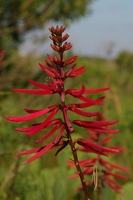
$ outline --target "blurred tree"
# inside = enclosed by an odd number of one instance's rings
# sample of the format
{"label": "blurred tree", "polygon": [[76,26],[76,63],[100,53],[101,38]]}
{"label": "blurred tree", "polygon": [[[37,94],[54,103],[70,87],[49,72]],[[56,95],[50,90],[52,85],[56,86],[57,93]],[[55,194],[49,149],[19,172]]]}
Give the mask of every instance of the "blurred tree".
{"label": "blurred tree", "polygon": [[88,13],[90,13],[90,4],[95,0],[75,0],[77,1],[71,0],[4,0],[0,0],[0,27],[5,29],[9,34],[13,40],[13,41],[17,42],[21,42],[22,38],[21,36],[23,36],[25,32],[36,28],[40,28],[47,22],[51,20],[56,21],[63,21],[64,23],[68,23],[71,21],[76,20]]}

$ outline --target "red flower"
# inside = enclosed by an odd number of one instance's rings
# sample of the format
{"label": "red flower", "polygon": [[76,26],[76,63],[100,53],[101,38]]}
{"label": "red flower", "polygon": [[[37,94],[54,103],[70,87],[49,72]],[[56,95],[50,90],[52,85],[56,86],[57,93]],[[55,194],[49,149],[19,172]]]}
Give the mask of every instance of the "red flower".
{"label": "red flower", "polygon": [[[99,112],[96,117],[96,122],[92,122],[77,120],[73,122],[79,126],[82,126],[90,131],[88,135],[90,139],[84,139],[80,138],[75,141],[75,143],[76,143],[82,147],[78,147],[78,150],[84,152],[88,153],[91,152],[97,154],[96,157],[90,159],[90,158],[83,160],[79,161],[80,166],[82,166],[84,175],[92,175],[95,170],[97,170],[98,176],[98,180],[101,184],[101,188],[105,181],[116,193],[122,194],[121,191],[124,188],[113,179],[124,179],[128,178],[124,175],[122,175],[117,173],[113,173],[114,170],[125,171],[129,170],[128,168],[120,166],[104,160],[102,156],[107,156],[110,154],[115,154],[123,152],[125,149],[117,147],[110,147],[102,146],[105,144],[109,142],[113,137],[114,136],[108,136],[107,134],[117,133],[119,131],[117,130],[113,130],[109,129],[109,126],[117,122],[116,120],[108,122],[104,120],[106,119]],[[69,160],[68,165],[71,166],[75,166],[74,162]],[[94,184],[99,184],[94,182],[96,181],[92,181],[87,183],[88,186],[93,183]],[[79,174],[75,174],[75,175],[69,177],[72,178],[77,178]],[[96,169],[96,166],[99,166],[100,164],[100,168]],[[101,135],[102,137],[104,134],[104,138],[101,139]],[[81,189],[81,187],[80,186],[77,190]],[[100,130],[99,132],[99,128],[100,126]]]}
{"label": "red flower", "polygon": [[[11,117],[7,116],[6,119],[13,122],[25,122],[37,118],[41,116],[45,116],[45,114],[50,113],[48,117],[44,119],[42,123],[33,124],[29,127],[23,128],[16,128],[15,130],[19,132],[25,132],[27,136],[31,136],[38,133],[43,129],[53,125],[52,129],[41,138],[36,141],[36,143],[40,143],[44,141],[52,135],[56,133],[60,129],[59,133],[51,143],[44,147],[26,151],[25,151],[16,155],[22,155],[27,154],[34,153],[36,155],[23,164],[30,162],[39,157],[55,146],[61,146],[59,151],[63,149],[68,143],[68,136],[63,142],[63,134],[67,129],[70,133],[74,133],[74,129],[72,124],[76,124],[82,126],[93,129],[97,129],[101,130],[102,123],[101,125],[94,122],[85,121],[81,121],[77,120],[71,121],[68,114],[68,110],[69,110],[83,116],[87,117],[91,117],[96,116],[99,112],[87,112],[80,109],[83,108],[95,105],[101,105],[104,97],[94,100],[93,100],[83,95],[99,92],[104,92],[109,88],[91,89],[87,89],[83,83],[81,89],[69,89],[65,90],[64,88],[65,80],[70,77],[71,78],[79,75],[85,72],[85,67],[83,66],[77,69],[75,63],[69,70],[65,70],[66,66],[70,65],[70,64],[74,63],[78,56],[74,56],[64,61],[63,54],[64,52],[73,46],[69,43],[65,42],[69,36],[67,33],[63,37],[62,34],[65,30],[65,27],[61,27],[57,26],[56,28],[52,27],[49,29],[52,34],[49,38],[54,42],[51,45],[52,49],[58,52],[61,58],[53,57],[47,54],[49,61],[45,60],[46,66],[39,64],[40,68],[50,77],[48,84],[43,84],[29,79],[30,83],[39,89],[18,89],[14,88],[13,91],[18,92],[30,94],[45,95],[51,95],[57,93],[60,95],[62,104],[60,105],[53,105],[48,107],[41,110],[34,110],[24,109],[29,114],[22,116],[17,116],[19,117],[13,116]],[[76,104],[70,104],[66,105],[65,101],[65,97],[67,94],[71,95],[76,98],[80,99],[83,102]],[[64,118],[64,122],[60,119],[53,119],[53,118],[59,110],[61,110]],[[51,63],[55,63],[56,67],[55,69]],[[80,138],[76,143],[81,143]],[[109,123],[115,123],[115,121]]]}
{"label": "red flower", "polygon": [[[69,36],[68,34],[63,35],[64,30],[65,32],[65,27],[61,26],[52,27],[49,29],[51,33],[50,39],[52,40],[51,48],[58,53],[58,56],[53,56],[47,55],[48,59],[49,60],[45,60],[45,65],[39,64],[40,68],[48,75],[47,84],[40,83],[29,79],[30,84],[34,85],[38,89],[18,89],[14,88],[13,91],[18,92],[37,95],[54,95],[56,92],[60,97],[61,103],[56,105],[52,105],[46,108],[39,110],[24,109],[28,114],[21,116],[13,116],[11,117],[7,116],[6,119],[13,122],[24,122],[35,119],[39,117],[44,116],[43,121],[39,123],[32,123],[29,127],[21,128],[15,128],[16,131],[21,132],[25,132],[27,136],[31,136],[35,134],[39,134],[40,131],[49,127],[52,127],[47,133],[40,138],[35,141],[36,144],[44,142],[48,138],[54,135],[54,139],[47,144],[47,145],[29,150],[26,150],[17,154],[18,156],[30,154],[34,155],[24,162],[24,164],[31,162],[40,157],[44,155],[46,152],[55,147],[58,147],[58,149],[55,155],[56,155],[61,151],[69,144],[74,158],[74,163],[68,163],[76,166],[82,185],[86,198],[86,199],[90,199],[87,187],[91,183],[86,184],[85,182],[84,175],[92,174],[94,170],[93,171],[93,167],[97,162],[104,167],[103,173],[104,179],[108,184],[111,188],[115,189],[116,185],[116,191],[119,192],[121,187],[113,181],[110,177],[120,178],[124,179],[124,176],[118,175],[107,169],[110,168],[115,168],[124,170],[124,168],[119,167],[106,162],[102,159],[101,155],[108,156],[108,154],[119,153],[123,151],[123,149],[116,147],[115,148],[103,146],[105,144],[113,137],[107,134],[115,134],[120,130],[114,129],[110,129],[109,126],[117,123],[117,120],[107,121],[102,119],[102,121],[98,111],[92,112],[81,110],[85,108],[97,105],[101,106],[105,97],[103,96],[97,99],[93,99],[89,98],[89,94],[104,92],[110,88],[87,89],[83,82],[80,89],[75,88],[71,88],[65,89],[65,81],[69,78],[73,78],[82,74],[86,71],[84,66],[77,68],[76,64],[73,64],[76,60],[78,56],[74,56],[66,60],[64,58],[64,52],[70,49],[72,46],[70,42],[66,42]],[[75,131],[75,125],[82,127],[88,131],[89,130],[93,135],[89,135],[89,139],[78,138],[75,140],[72,138]],[[90,158],[82,161],[78,161],[77,150],[88,153],[91,152],[95,153],[97,156],[93,159]],[[92,119],[86,120],[78,120],[80,119],[71,120],[69,113],[69,111],[73,112],[77,114]],[[70,95],[77,99],[79,103],[74,102],[68,104],[66,101],[66,95]],[[60,110],[62,113],[62,117],[56,119],[56,113]],[[108,135],[105,139],[99,140],[100,134]],[[84,170],[81,169],[82,166],[85,166]],[[49,114],[46,118],[45,116],[48,112]],[[69,67],[67,70],[67,65]]]}

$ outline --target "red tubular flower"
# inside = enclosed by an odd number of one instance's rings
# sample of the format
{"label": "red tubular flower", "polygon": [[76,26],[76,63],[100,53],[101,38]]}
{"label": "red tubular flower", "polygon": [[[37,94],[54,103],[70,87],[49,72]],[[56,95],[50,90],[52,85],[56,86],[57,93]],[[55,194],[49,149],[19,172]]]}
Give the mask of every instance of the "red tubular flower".
{"label": "red tubular flower", "polygon": [[[121,169],[102,160],[101,155],[108,156],[108,154],[118,153],[123,151],[123,149],[103,146],[105,144],[112,138],[106,134],[113,134],[118,132],[120,130],[114,129],[109,129],[109,126],[117,123],[117,120],[108,121],[104,120],[97,120],[93,117],[99,118],[99,111],[92,112],[81,110],[88,107],[88,108],[92,106],[97,105],[101,106],[105,97],[103,96],[97,99],[93,99],[89,98],[89,94],[105,92],[108,88],[87,89],[83,82],[80,89],[74,88],[76,89],[68,88],[66,91],[65,86],[65,81],[69,78],[73,78],[82,74],[86,71],[84,66],[77,68],[76,64],[74,64],[78,56],[74,56],[69,59],[65,60],[64,57],[64,52],[68,50],[72,47],[71,43],[66,41],[70,35],[66,34],[63,37],[63,32],[65,31],[65,27],[59,26],[49,28],[51,34],[50,38],[52,41],[51,48],[58,53],[58,56],[53,56],[47,55],[48,59],[49,60],[45,60],[45,67],[43,64],[39,64],[40,68],[49,76],[47,80],[47,84],[40,83],[33,80],[29,79],[29,83],[38,88],[36,89],[18,89],[14,88],[13,91],[18,92],[37,95],[52,95],[56,93],[60,95],[60,104],[54,105],[44,108],[40,110],[24,109],[27,114],[23,116],[13,116],[11,117],[7,116],[6,119],[13,122],[23,122],[30,121],[39,117],[44,117],[43,121],[38,123],[33,123],[28,127],[21,127],[15,128],[16,131],[21,132],[25,132],[27,136],[32,136],[35,134],[39,134],[39,132],[49,127],[51,128],[48,132],[39,139],[34,142],[37,144],[44,142],[47,139],[54,135],[54,139],[47,145],[29,150],[26,150],[17,154],[18,156],[30,154],[35,154],[23,163],[25,164],[29,163],[42,156],[51,149],[55,147],[59,147],[55,155],[56,155],[61,151],[69,144],[74,158],[74,165],[76,166],[78,175],[80,178],[85,195],[87,200],[91,198],[90,197],[87,187],[90,183],[86,184],[85,182],[84,175],[94,173],[92,168],[98,161],[104,168],[104,180],[108,183],[110,187],[115,188],[115,183],[110,181],[110,176],[118,178],[125,178],[122,176],[118,176],[112,172],[108,172],[108,168],[114,168]],[[75,125],[82,127],[87,130],[94,133],[90,136],[89,134],[89,139],[77,138],[75,141],[73,138],[73,134],[75,131]],[[77,150],[82,151],[87,153],[92,152],[98,156],[95,158],[82,161],[78,161]],[[71,120],[71,117],[69,115],[69,111],[76,113],[76,114],[84,117],[91,118],[91,120],[79,120],[77,116],[77,120]],[[74,102],[69,104],[66,101],[66,95],[70,95],[77,99],[79,103]],[[101,134],[107,135],[107,139],[102,139],[100,143],[97,143]],[[56,113],[60,110],[62,117],[56,119]],[[120,188],[117,184],[116,186],[118,192]],[[85,168],[83,171],[80,166],[84,166]],[[47,118],[45,114],[49,114]],[[78,150],[76,147],[78,144]],[[67,65],[69,67],[67,70]]]}
{"label": "red tubular flower", "polygon": [[[82,166],[84,175],[92,175],[95,170],[97,170],[98,176],[97,178],[99,183],[95,183],[95,181],[89,182],[88,181],[87,185],[94,184],[102,184],[98,186],[102,188],[102,185],[104,185],[104,181],[105,182],[116,192],[122,195],[121,190],[124,188],[114,180],[116,179],[120,179],[124,180],[127,179],[127,176],[112,172],[115,170],[124,171],[128,171],[129,169],[125,167],[114,164],[111,162],[105,161],[102,156],[107,156],[110,154],[115,154],[123,152],[125,149],[117,147],[110,147],[102,146],[108,143],[113,137],[114,136],[109,136],[106,134],[115,133],[119,130],[112,130],[108,129],[109,126],[117,122],[116,120],[108,122],[104,120],[106,119],[99,112],[96,117],[96,122],[90,122],[86,121],[76,120],[72,123],[74,123],[79,126],[83,126],[84,128],[88,128],[90,131],[88,135],[90,139],[84,139],[80,138],[75,141],[75,143],[76,143],[82,147],[78,147],[78,150],[84,152],[88,153],[91,152],[97,154],[96,157],[90,159],[90,158],[79,161],[80,166]],[[70,166],[74,166],[74,162],[69,160],[68,165]],[[77,178],[79,174],[69,177],[71,178]],[[103,127],[104,125],[105,129],[101,128],[101,129],[100,133],[98,127]],[[98,128],[94,128],[93,130],[89,127],[93,126]],[[99,166],[100,164],[100,168],[96,169],[96,166]],[[104,136],[104,138],[101,139],[101,136]],[[78,190],[82,188],[80,187],[79,186]]]}

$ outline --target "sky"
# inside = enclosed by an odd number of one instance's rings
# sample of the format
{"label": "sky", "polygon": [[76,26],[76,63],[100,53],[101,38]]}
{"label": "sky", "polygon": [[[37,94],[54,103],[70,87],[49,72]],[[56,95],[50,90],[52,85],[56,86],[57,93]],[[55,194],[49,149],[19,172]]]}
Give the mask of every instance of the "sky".
{"label": "sky", "polygon": [[[72,23],[66,31],[70,36],[69,40],[73,45],[73,52],[81,55],[90,56],[114,57],[116,57],[120,51],[124,50],[133,51],[133,0],[95,0],[91,6],[92,10],[92,14],[82,18],[78,21]],[[40,47],[38,52],[43,53],[50,50],[49,43],[45,43]],[[28,43],[21,46],[21,53],[25,52],[30,51],[30,46]],[[47,30],[45,34],[50,34]],[[32,50],[35,48],[33,44]],[[30,45],[30,40],[29,43]]]}

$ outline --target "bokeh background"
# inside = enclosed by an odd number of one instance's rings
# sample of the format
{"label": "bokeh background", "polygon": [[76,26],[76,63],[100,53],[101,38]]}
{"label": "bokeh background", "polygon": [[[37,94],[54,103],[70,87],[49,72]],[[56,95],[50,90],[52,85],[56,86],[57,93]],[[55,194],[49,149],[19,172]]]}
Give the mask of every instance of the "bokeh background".
{"label": "bokeh background", "polygon": [[[65,54],[66,58],[78,54],[77,66],[86,66],[87,72],[73,81],[67,82],[67,87],[80,88],[82,83],[85,83],[88,88],[110,87],[110,90],[105,93],[106,98],[102,107],[97,109],[103,112],[108,120],[119,119],[119,123],[116,125],[121,131],[114,137],[112,145],[118,145],[127,149],[123,154],[109,158],[115,162],[130,168],[127,174],[128,180],[119,182],[124,186],[125,200],[133,200],[132,190],[133,186],[133,155],[132,157],[133,128],[133,41],[132,37],[133,33],[133,14],[132,12],[133,2],[129,0],[107,0],[42,0],[0,0],[0,29],[2,33],[0,36],[0,49],[6,50],[5,55],[0,57],[3,62],[0,68],[0,200],[45,200],[43,199],[52,200],[70,199],[81,200],[85,199],[82,192],[74,193],[74,189],[80,184],[77,180],[69,180],[68,176],[74,172],[67,167],[67,160],[72,156],[69,148],[63,151],[55,158],[53,149],[41,158],[26,166],[21,165],[27,157],[16,157],[16,153],[24,149],[29,149],[35,147],[35,139],[40,137],[38,135],[34,137],[27,137],[23,134],[15,132],[14,128],[20,125],[4,120],[6,115],[24,115],[23,108],[40,109],[59,101],[58,97],[53,98],[20,94],[16,94],[12,92],[12,87],[23,88],[30,87],[27,80],[29,78],[44,83],[47,76],[38,68],[38,63],[44,63],[47,53],[54,54],[50,48],[49,30],[47,28],[57,24],[67,26],[66,32],[71,36],[69,40],[73,45],[72,50]],[[122,198],[109,189],[105,187],[103,194],[103,200],[119,200]],[[76,134],[80,136],[80,131]]]}

